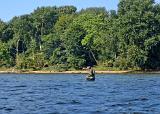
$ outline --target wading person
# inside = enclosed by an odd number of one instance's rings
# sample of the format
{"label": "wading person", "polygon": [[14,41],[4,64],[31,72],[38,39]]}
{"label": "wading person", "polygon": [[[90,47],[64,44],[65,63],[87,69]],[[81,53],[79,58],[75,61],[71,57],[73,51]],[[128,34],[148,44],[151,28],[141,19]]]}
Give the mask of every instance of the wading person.
{"label": "wading person", "polygon": [[89,67],[89,73],[87,77],[85,78],[88,80],[94,81],[95,79],[95,70],[91,67]]}

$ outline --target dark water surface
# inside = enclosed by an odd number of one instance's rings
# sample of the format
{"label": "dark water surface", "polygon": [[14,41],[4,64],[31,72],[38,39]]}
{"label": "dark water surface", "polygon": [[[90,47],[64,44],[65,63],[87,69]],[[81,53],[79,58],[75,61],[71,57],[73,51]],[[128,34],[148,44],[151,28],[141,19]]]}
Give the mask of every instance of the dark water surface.
{"label": "dark water surface", "polygon": [[86,81],[84,75],[80,74],[0,74],[0,114],[160,114],[160,74],[149,75],[145,74],[115,75],[97,75],[96,81],[92,82]]}

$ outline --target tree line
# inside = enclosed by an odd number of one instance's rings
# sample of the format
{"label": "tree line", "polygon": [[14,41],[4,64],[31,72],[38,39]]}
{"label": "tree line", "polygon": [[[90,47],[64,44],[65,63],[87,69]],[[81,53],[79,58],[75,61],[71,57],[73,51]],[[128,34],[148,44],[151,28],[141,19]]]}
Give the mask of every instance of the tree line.
{"label": "tree line", "polygon": [[7,67],[5,68],[15,67],[21,69],[41,69],[45,67],[50,67],[54,66],[67,69],[73,68],[76,69],[80,69],[87,66],[103,66],[107,68],[132,69],[153,69],[158,70],[160,67],[160,4],[156,4],[154,0],[120,0],[117,11],[113,10],[108,11],[103,7],[94,7],[83,9],[77,12],[77,8],[73,6],[51,7],[41,7],[34,10],[31,14],[25,15],[20,16],[12,18],[9,22],[4,22],[0,19],[0,67]]}

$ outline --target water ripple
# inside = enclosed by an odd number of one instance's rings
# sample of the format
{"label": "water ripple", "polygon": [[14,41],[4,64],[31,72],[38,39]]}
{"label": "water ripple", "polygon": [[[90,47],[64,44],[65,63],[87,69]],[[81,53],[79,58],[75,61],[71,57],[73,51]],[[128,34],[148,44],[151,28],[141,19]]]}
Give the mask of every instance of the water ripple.
{"label": "water ripple", "polygon": [[66,75],[62,74],[53,74],[55,75],[49,74],[29,75],[5,74],[0,74],[0,114],[159,114],[160,112],[160,96],[159,98],[160,92],[160,77],[157,75],[146,76],[140,75],[100,75],[96,77],[96,81],[92,82],[87,82],[84,76],[80,74],[73,75],[67,74]]}

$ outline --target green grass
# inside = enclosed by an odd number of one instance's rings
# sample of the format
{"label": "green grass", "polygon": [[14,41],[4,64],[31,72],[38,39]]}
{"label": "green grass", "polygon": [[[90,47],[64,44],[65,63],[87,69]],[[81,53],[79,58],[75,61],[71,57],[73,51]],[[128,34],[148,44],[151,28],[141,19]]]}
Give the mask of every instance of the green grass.
{"label": "green grass", "polygon": [[109,67],[98,65],[100,66],[94,66],[94,69],[98,71],[119,71],[121,69],[113,67]]}

